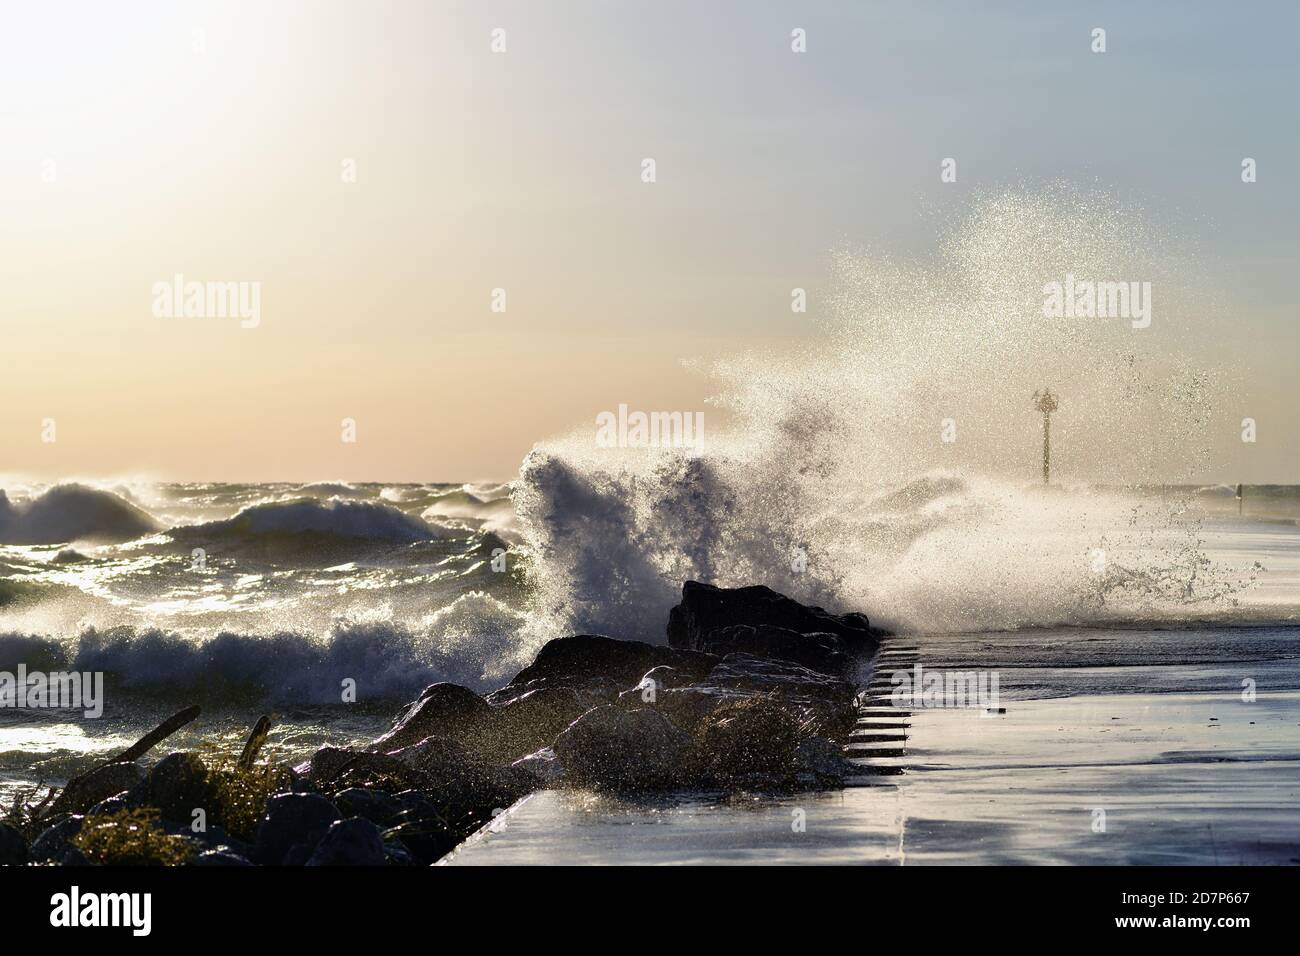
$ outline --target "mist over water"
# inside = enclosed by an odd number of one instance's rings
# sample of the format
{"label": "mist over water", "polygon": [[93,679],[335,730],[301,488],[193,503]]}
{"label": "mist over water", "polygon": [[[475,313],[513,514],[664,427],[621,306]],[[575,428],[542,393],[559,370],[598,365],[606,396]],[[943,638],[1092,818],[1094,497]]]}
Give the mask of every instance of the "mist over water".
{"label": "mist over water", "polygon": [[[1219,311],[1196,260],[1135,209],[1104,195],[1057,186],[985,196],[937,239],[933,256],[910,263],[851,248],[834,253],[831,289],[814,306],[819,336],[799,354],[742,353],[710,366],[731,425],[724,435],[714,428],[701,452],[597,449],[586,431],[540,446],[524,464],[515,497],[524,537],[533,550],[538,611],[568,629],[661,640],[665,618],[685,577],[729,586],[762,582],[804,601],[866,612],[883,624],[907,630],[983,630],[1036,625],[1206,618],[1235,613],[1258,571],[1250,562],[1221,564],[1206,557],[1202,516],[1189,508],[1189,491],[1152,491],[1152,486],[1196,481],[1212,466],[1213,434],[1237,435],[1237,410],[1226,403],[1235,372],[1217,359]],[[1142,329],[1126,318],[1044,318],[1044,286],[1067,279],[1151,283],[1151,323]],[[1029,400],[1044,385],[1061,396],[1052,424],[1054,488],[1041,490],[1041,417]]]}

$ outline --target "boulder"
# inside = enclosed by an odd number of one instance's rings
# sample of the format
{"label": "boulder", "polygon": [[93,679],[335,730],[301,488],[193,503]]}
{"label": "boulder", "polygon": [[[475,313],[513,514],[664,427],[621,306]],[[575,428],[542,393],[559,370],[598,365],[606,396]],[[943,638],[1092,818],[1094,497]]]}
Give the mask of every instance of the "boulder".
{"label": "boulder", "polygon": [[793,756],[801,737],[801,722],[790,710],[769,698],[751,697],[722,703],[699,722],[693,731],[691,745],[691,768],[708,779],[725,782],[752,775],[783,776],[792,770]]}
{"label": "boulder", "polygon": [[512,766],[529,772],[539,780],[543,786],[553,786],[559,783],[563,776],[563,768],[553,749],[548,747],[515,761]]}
{"label": "boulder", "polygon": [[721,657],[738,652],[755,656],[790,661],[821,673],[843,677],[852,671],[857,656],[846,652],[846,642],[835,634],[824,632],[801,633],[786,628],[763,624],[759,625],[732,625],[712,631],[705,640],[703,650]]}
{"label": "boulder", "polygon": [[341,791],[334,796],[334,803],[345,817],[361,817],[381,826],[386,826],[404,808],[397,798],[384,791],[353,787]]}
{"label": "boulder", "polygon": [[566,780],[580,785],[619,790],[655,789],[671,785],[678,777],[688,745],[688,738],[661,714],[651,709],[624,709],[612,706],[601,706],[588,711],[556,738],[553,749],[564,769]]}
{"label": "boulder", "polygon": [[379,866],[386,862],[385,848],[381,832],[375,824],[363,818],[356,817],[335,822],[328,830],[307,862],[306,866]]}
{"label": "boulder", "polygon": [[73,778],[57,799],[51,811],[56,813],[61,812],[83,814],[92,806],[131,789],[140,783],[146,776],[145,771],[134,762],[122,762],[100,766],[79,777]]}
{"label": "boulder", "polygon": [[158,808],[162,817],[166,819],[188,821],[192,819],[193,810],[197,808],[211,810],[211,793],[207,768],[199,757],[190,752],[175,752],[159,760],[149,771],[146,784],[148,805]]}
{"label": "boulder", "polygon": [[854,704],[854,687],[845,680],[818,672],[789,661],[762,658],[740,653],[733,653],[724,658],[705,680],[708,687],[730,692],[732,696],[767,696],[775,699],[798,717],[806,734],[818,734],[841,740],[854,725],[857,714]]}
{"label": "boulder", "polygon": [[249,866],[253,865],[249,860],[228,846],[222,846],[200,853],[194,860],[191,865],[198,866]]}
{"label": "boulder", "polygon": [[499,759],[508,761],[533,752],[550,744],[558,734],[581,715],[589,707],[572,687],[543,686],[522,694],[495,708],[496,717],[491,744],[483,749]]}
{"label": "boulder", "polygon": [[325,746],[316,751],[311,760],[293,769],[298,773],[315,782],[327,781],[337,776],[356,755],[355,751],[331,746]]}
{"label": "boulder", "polygon": [[21,866],[26,864],[28,860],[28,849],[27,842],[18,829],[7,823],[0,823],[0,866],[14,865]]}
{"label": "boulder", "polygon": [[670,665],[695,680],[707,673],[716,662],[715,658],[696,650],[668,647],[635,641],[625,641],[597,635],[580,635],[551,640],[544,646],[530,665],[522,671],[506,686],[488,695],[491,704],[506,704],[529,692],[542,688],[566,687],[574,690],[586,706],[615,699],[618,693],[637,682],[648,670],[661,665]]}
{"label": "boulder", "polygon": [[287,862],[292,849],[305,847],[308,856],[331,826],[340,816],[335,806],[322,796],[311,794],[280,794],[268,800],[266,814],[258,828],[256,836],[255,855],[258,862],[264,865],[277,865]]}
{"label": "boulder", "polygon": [[32,843],[29,849],[29,859],[34,862],[41,862],[62,859],[68,852],[76,849],[71,841],[80,832],[84,818],[80,816],[70,816],[44,830]]}
{"label": "boulder", "polygon": [[688,581],[683,584],[682,601],[670,611],[667,633],[670,646],[685,649],[704,650],[715,632],[733,625],[772,626],[803,634],[831,634],[844,641],[844,651],[854,655],[872,654],[886,632],[871,627],[866,616],[858,613],[834,615],[819,607],[806,606],[764,586],[753,586],[731,589],[720,588],[694,581]]}
{"label": "boulder", "polygon": [[494,713],[486,701],[473,691],[452,683],[442,682],[427,686],[418,699],[410,705],[395,719],[393,728],[369,745],[369,749],[385,752],[397,750],[434,735],[456,740],[471,746],[477,746],[490,729]]}

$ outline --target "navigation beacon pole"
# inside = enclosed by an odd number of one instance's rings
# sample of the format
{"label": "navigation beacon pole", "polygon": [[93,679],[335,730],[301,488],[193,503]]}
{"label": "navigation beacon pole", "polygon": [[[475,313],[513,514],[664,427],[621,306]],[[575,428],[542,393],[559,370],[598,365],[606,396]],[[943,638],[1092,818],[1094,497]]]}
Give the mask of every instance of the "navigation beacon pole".
{"label": "navigation beacon pole", "polygon": [[1050,416],[1058,407],[1057,397],[1047,388],[1040,391],[1036,391],[1033,396],[1034,405],[1043,415],[1043,479],[1044,485],[1050,483]]}

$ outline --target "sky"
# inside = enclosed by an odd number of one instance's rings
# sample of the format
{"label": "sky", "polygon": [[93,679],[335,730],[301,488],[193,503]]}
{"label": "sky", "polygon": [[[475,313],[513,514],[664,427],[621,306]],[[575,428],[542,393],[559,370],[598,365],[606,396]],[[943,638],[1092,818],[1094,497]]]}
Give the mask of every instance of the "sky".
{"label": "sky", "polygon": [[[1295,178],[1298,8],[1292,3],[1134,3],[388,2],[7,3],[0,52],[0,472],[49,478],[141,475],[182,480],[470,480],[510,478],[533,443],[593,421],[605,409],[700,410],[715,386],[682,362],[750,349],[792,349],[815,338],[837,248],[863,242],[901,256],[926,256],[936,227],[980,190],[1060,180],[1105,188],[1172,224],[1213,277],[1237,335],[1211,345],[1246,367],[1242,400],[1260,424],[1257,444],[1227,448],[1207,466],[1206,480],[1300,482],[1294,267],[1300,248],[1300,185]],[[156,284],[189,281],[259,283],[259,317],[158,315]],[[809,314],[790,311],[793,287],[809,289]],[[957,183],[939,181],[942,158],[958,158]],[[1257,160],[1257,182],[1241,182],[1242,157]],[[791,51],[793,29],[806,31],[806,53]],[[1096,27],[1106,29],[1106,53],[1091,51]],[[493,289],[505,289],[505,312],[492,311]],[[655,159],[655,182],[642,181],[645,157]],[[356,441],[342,441],[344,419],[354,421]]]}

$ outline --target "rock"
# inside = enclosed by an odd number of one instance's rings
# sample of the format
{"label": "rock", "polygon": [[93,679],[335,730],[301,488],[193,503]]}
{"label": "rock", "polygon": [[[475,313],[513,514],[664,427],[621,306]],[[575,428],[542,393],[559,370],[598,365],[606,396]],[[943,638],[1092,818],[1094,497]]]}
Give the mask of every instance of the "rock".
{"label": "rock", "polygon": [[41,833],[32,843],[29,849],[29,860],[35,862],[58,860],[68,851],[74,849],[71,840],[80,832],[84,818],[80,816],[71,816],[51,826]]}
{"label": "rock", "polygon": [[548,787],[557,785],[563,776],[563,767],[552,748],[546,747],[534,753],[515,761],[512,766],[527,771],[536,777],[542,785]]}
{"label": "rock", "polygon": [[843,677],[853,670],[857,657],[846,652],[846,644],[840,637],[830,633],[802,633],[770,625],[731,625],[711,632],[705,640],[703,650],[721,657],[738,652],[760,657],[790,661],[821,673]]}
{"label": "rock", "polygon": [[818,734],[838,739],[843,738],[853,726],[856,718],[853,686],[846,681],[801,666],[789,661],[759,658],[747,654],[735,653],[724,658],[705,681],[707,686],[733,692],[734,696],[762,695],[777,698],[782,705],[797,715],[806,735]]}
{"label": "rock", "polygon": [[844,758],[841,745],[824,737],[816,736],[799,741],[792,756],[793,765],[796,773],[810,777],[817,783],[824,785],[828,782],[837,781],[842,782],[844,777],[862,773],[863,770]]}
{"label": "rock", "polygon": [[[642,703],[641,706],[649,707],[664,715],[673,725],[687,733],[691,733],[700,720],[712,713],[724,701],[754,696],[754,692],[730,688],[695,685],[681,688],[669,688],[657,693],[653,703]],[[640,691],[627,691],[620,700],[638,701],[642,700]]]}
{"label": "rock", "polygon": [[776,693],[789,696],[816,698],[831,701],[841,701],[851,706],[855,689],[847,681],[818,672],[790,661],[762,658],[742,653],[734,653],[724,657],[704,681],[709,686],[739,688],[766,693]]}
{"label": "rock", "polygon": [[384,842],[379,828],[371,821],[357,817],[334,822],[305,865],[310,866],[379,866],[386,862]]}
{"label": "rock", "polygon": [[220,846],[206,851],[197,856],[191,865],[198,866],[253,866],[249,860],[228,846]]}
{"label": "rock", "polygon": [[294,768],[295,772],[300,774],[314,782],[331,780],[356,756],[356,752],[348,749],[328,746],[319,749],[308,762]]}
{"label": "rock", "polygon": [[488,701],[495,705],[508,703],[531,691],[546,687],[568,687],[577,692],[584,705],[613,701],[618,693],[637,682],[647,671],[660,665],[669,665],[694,679],[701,677],[717,662],[714,657],[696,651],[593,635],[580,635],[550,640],[540,651],[530,666],[521,671],[507,686],[488,695]]}
{"label": "rock", "polygon": [[184,821],[192,820],[193,810],[197,808],[210,809],[211,797],[207,767],[199,757],[190,752],[174,752],[158,761],[149,771],[147,781],[147,803],[151,806],[158,808],[163,818]]}
{"label": "rock", "polygon": [[384,842],[385,859],[388,866],[419,866],[419,861],[401,841],[396,839],[389,839]]}
{"label": "rock", "polygon": [[121,796],[113,796],[94,805],[85,812],[89,816],[103,816],[131,809],[131,804]]}
{"label": "rock", "polygon": [[800,739],[800,720],[782,705],[768,698],[752,697],[722,703],[698,724],[692,736],[691,765],[694,771],[708,778],[725,781],[748,775],[780,776],[792,772],[794,754]]}
{"label": "rock", "polygon": [[626,710],[610,705],[589,710],[556,738],[553,748],[565,771],[566,780],[578,784],[611,789],[647,789],[668,786],[677,778],[688,744],[688,738],[661,714],[651,709]]}
{"label": "rock", "polygon": [[335,795],[334,802],[344,817],[362,817],[380,826],[387,826],[404,807],[397,799],[387,792],[353,787],[343,790]]}
{"label": "rock", "polygon": [[682,601],[670,611],[667,633],[670,647],[703,650],[713,638],[714,632],[733,625],[772,626],[803,634],[828,633],[842,639],[846,653],[863,656],[873,652],[886,632],[871,627],[865,615],[856,613],[833,615],[818,607],[807,607],[764,586],[726,589],[688,580],[683,586]]}
{"label": "rock", "polygon": [[7,823],[0,823],[0,866],[25,865],[28,861],[29,854],[26,840],[18,829]]}
{"label": "rock", "polygon": [[496,708],[493,755],[507,761],[525,755],[550,744],[553,739],[588,708],[573,688],[544,686],[523,694]]}
{"label": "rock", "polygon": [[371,744],[368,749],[384,752],[392,752],[434,735],[451,739],[476,748],[490,731],[494,711],[482,697],[468,689],[452,683],[442,682],[426,687],[420,697],[395,719],[393,728]]}
{"label": "rock", "polygon": [[259,825],[256,836],[255,857],[263,865],[287,864],[290,851],[297,847],[306,846],[308,856],[331,826],[340,816],[335,806],[322,796],[311,794],[281,794],[268,800],[266,816]]}
{"label": "rock", "polygon": [[100,766],[81,776],[73,779],[57,799],[51,811],[83,814],[91,807],[100,802],[129,790],[139,784],[146,776],[145,771],[133,761]]}

